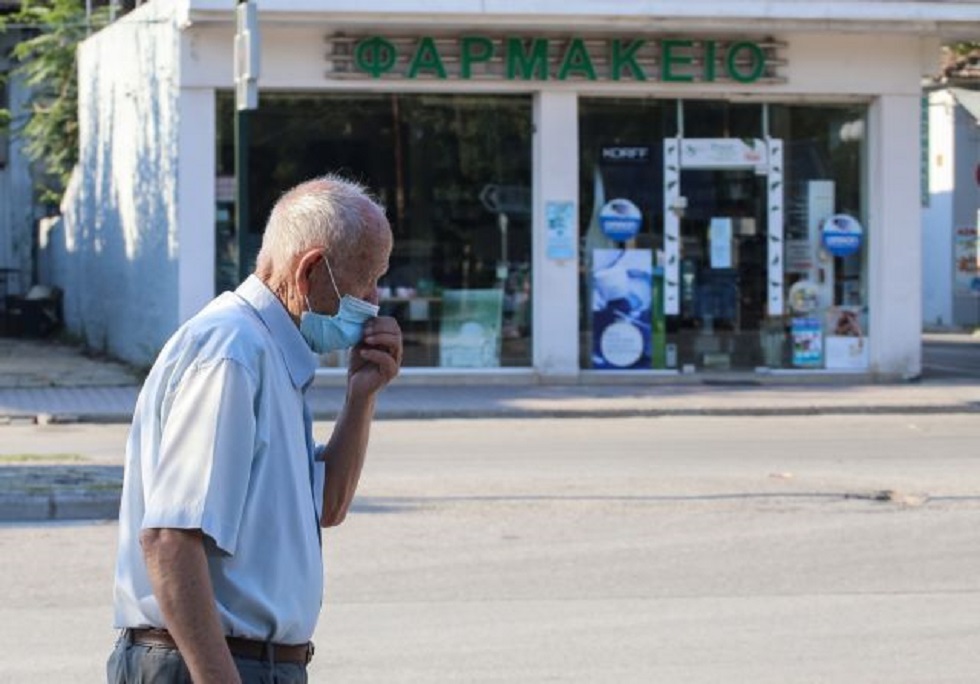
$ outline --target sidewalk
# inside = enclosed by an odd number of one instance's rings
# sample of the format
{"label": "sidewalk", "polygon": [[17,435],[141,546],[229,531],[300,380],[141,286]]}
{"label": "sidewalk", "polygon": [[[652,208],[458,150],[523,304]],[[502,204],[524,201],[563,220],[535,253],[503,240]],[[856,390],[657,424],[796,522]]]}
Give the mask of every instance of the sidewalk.
{"label": "sidewalk", "polygon": [[[856,376],[809,378],[776,375],[680,376],[633,378],[621,374],[608,377],[591,375],[578,384],[539,384],[531,375],[458,381],[433,386],[408,372],[379,396],[377,419],[643,417],[695,415],[756,415],[980,413],[980,372],[956,372],[961,357],[942,356],[942,369],[912,383],[871,384]],[[121,364],[87,357],[72,347],[53,343],[0,338],[0,435],[4,424],[22,425],[77,422],[128,423],[138,394],[139,376]],[[123,467],[66,463],[27,465],[0,461],[0,523],[76,519],[112,519],[117,515]],[[344,399],[343,376],[319,377],[309,395],[316,419],[333,420]],[[980,362],[980,342],[961,336],[956,342],[967,350],[966,363]]]}
{"label": "sidewalk", "polygon": [[[902,383],[870,383],[857,376],[829,376],[807,379],[788,375],[664,376],[640,378],[611,373],[607,378],[593,374],[578,384],[540,384],[530,375],[516,375],[506,379],[472,376],[464,383],[448,379],[440,384],[422,383],[408,372],[379,396],[377,419],[439,418],[546,417],[606,417],[688,415],[793,415],[863,413],[980,412],[980,374],[938,373],[921,380]],[[115,362],[87,357],[74,347],[49,342],[0,338],[0,424],[66,422],[129,423],[141,380],[131,369]],[[317,420],[335,419],[344,399],[342,376],[319,377],[308,395]],[[980,361],[980,339],[968,346]]]}

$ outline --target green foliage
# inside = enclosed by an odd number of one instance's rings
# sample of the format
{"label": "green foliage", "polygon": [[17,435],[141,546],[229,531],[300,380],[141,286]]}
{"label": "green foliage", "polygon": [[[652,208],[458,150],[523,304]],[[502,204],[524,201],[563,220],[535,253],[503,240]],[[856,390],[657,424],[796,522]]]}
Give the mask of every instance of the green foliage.
{"label": "green foliage", "polygon": [[949,46],[955,54],[962,56],[966,56],[980,49],[980,42],[960,42]]}
{"label": "green foliage", "polygon": [[26,116],[20,119],[12,119],[10,111],[0,110],[0,125],[7,125],[13,134],[23,140],[25,152],[43,174],[44,180],[39,188],[41,201],[57,203],[78,159],[77,72],[76,54],[78,45],[88,34],[107,24],[108,14],[104,8],[93,12],[90,25],[86,19],[84,0],[25,0],[18,11],[6,17],[8,24],[19,28],[25,36],[12,50],[12,57],[18,62],[12,73],[22,80],[30,90]]}

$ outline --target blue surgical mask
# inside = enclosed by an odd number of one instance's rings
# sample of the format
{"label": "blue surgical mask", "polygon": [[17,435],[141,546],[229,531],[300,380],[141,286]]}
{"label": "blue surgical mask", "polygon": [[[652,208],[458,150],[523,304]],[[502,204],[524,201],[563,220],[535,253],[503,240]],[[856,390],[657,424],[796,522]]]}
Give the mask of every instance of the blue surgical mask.
{"label": "blue surgical mask", "polygon": [[362,339],[364,324],[369,320],[377,316],[380,307],[364,300],[347,295],[340,296],[329,262],[324,254],[324,260],[332,283],[340,303],[337,313],[332,316],[313,312],[307,297],[306,300],[308,311],[301,313],[300,332],[314,353],[321,354],[352,347]]}

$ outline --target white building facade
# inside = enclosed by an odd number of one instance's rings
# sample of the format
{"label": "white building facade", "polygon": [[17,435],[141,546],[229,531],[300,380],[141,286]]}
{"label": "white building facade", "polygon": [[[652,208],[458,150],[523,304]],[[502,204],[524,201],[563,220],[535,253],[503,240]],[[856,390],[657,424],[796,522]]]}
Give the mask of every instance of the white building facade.
{"label": "white building facade", "polygon": [[923,256],[923,322],[925,326],[941,328],[966,328],[980,326],[980,177],[980,92],[958,88],[944,88],[928,93],[928,192],[923,213],[922,250]]}
{"label": "white building facade", "polygon": [[[260,4],[261,63],[259,108],[248,116],[248,209],[242,231],[235,224],[234,2],[227,1],[149,2],[86,42],[80,52],[81,165],[65,204],[65,220],[45,237],[51,257],[61,264],[67,324],[94,344],[135,363],[148,363],[175,327],[249,270],[270,205],[289,185],[334,171],[364,181],[386,205],[396,239],[391,269],[381,284],[382,305],[406,331],[406,375],[428,381],[473,377],[554,381],[640,381],[724,373],[814,376],[848,372],[883,379],[919,375],[922,284],[920,221],[920,79],[933,68],[940,41],[968,35],[980,20],[980,6],[972,2],[657,2],[608,4],[582,1],[417,2],[382,0],[366,11],[361,3],[297,0]],[[339,375],[343,359],[324,358],[324,376]]]}

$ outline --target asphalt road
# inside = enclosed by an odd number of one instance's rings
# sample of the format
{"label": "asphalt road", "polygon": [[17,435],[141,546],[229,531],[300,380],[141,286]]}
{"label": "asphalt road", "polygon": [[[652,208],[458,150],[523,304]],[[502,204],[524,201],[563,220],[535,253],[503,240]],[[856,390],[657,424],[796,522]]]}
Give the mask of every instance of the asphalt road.
{"label": "asphalt road", "polygon": [[[325,533],[328,586],[311,675],[312,682],[573,682],[930,683],[974,682],[980,667],[980,547],[976,544],[980,497],[980,421],[971,415],[561,420],[397,421],[378,423],[355,512],[341,528]],[[109,626],[115,523],[63,525],[7,525],[0,533],[0,682],[100,682],[103,664],[114,636]],[[75,425],[22,429],[37,453],[74,453],[100,464],[112,464],[124,427]]]}
{"label": "asphalt road", "polygon": [[961,334],[933,334],[925,333],[923,337],[923,377],[928,378],[980,378],[980,336]]}

